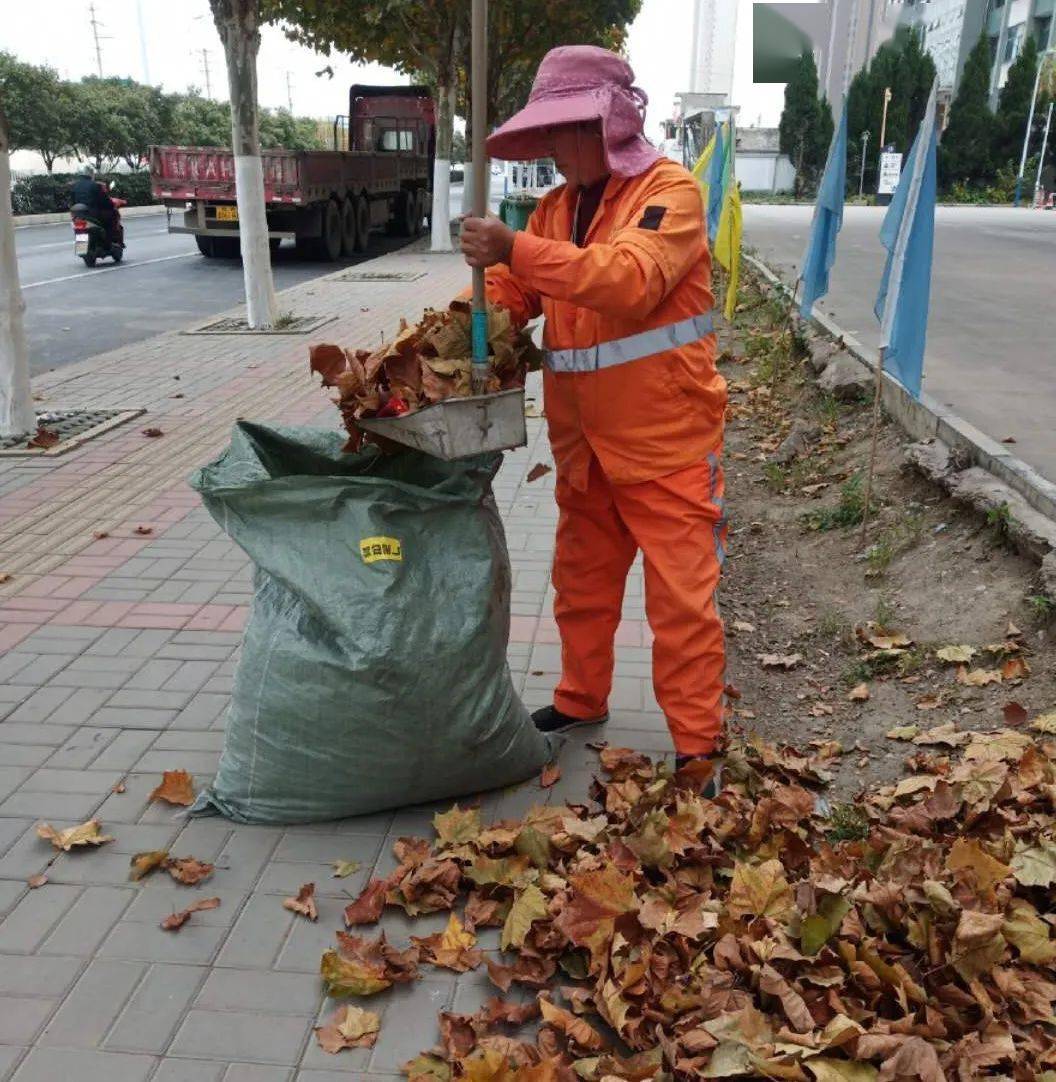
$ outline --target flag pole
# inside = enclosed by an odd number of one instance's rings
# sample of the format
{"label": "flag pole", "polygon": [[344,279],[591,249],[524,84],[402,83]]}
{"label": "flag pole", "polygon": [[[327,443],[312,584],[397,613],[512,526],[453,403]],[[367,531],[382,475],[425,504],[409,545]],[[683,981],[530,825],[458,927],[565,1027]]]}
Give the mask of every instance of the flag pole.
{"label": "flag pole", "polygon": [[873,403],[871,441],[862,511],[862,519],[859,543],[864,547],[866,539],[878,446],[878,437],[881,413],[882,390],[885,347],[880,347],[875,372],[875,383]]}

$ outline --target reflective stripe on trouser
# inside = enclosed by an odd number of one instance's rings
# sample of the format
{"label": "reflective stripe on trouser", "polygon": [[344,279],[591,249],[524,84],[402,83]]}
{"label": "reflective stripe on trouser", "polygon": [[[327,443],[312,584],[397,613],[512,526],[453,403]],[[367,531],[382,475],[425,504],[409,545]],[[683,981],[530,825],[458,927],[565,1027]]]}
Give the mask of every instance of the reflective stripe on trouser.
{"label": "reflective stripe on trouser", "polygon": [[623,364],[687,345],[713,332],[712,314],[706,313],[676,322],[585,348],[544,351],[544,363],[554,372],[588,372]]}
{"label": "reflective stripe on trouser", "polygon": [[554,611],[562,642],[562,677],[554,697],[557,708],[575,717],[596,717],[606,712],[613,679],[615,634],[620,621],[626,578],[639,547],[644,553],[645,608],[653,635],[653,684],[678,754],[708,754],[722,730],[725,651],[722,624],[714,600],[725,542],[725,525],[722,517],[723,475],[716,456],[709,460],[653,481],[630,485],[610,485],[596,459],[592,460],[586,492],[577,490],[559,477],[556,494],[560,510],[553,578],[556,594]]}

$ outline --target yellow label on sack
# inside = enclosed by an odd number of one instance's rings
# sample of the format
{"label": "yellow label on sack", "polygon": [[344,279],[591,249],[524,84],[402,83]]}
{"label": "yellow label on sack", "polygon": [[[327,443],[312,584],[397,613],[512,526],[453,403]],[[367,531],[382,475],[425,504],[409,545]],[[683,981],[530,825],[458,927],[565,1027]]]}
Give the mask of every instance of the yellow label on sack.
{"label": "yellow label on sack", "polygon": [[402,562],[403,558],[400,540],[390,537],[368,537],[360,540],[361,555],[365,563],[369,564],[380,561],[391,561]]}

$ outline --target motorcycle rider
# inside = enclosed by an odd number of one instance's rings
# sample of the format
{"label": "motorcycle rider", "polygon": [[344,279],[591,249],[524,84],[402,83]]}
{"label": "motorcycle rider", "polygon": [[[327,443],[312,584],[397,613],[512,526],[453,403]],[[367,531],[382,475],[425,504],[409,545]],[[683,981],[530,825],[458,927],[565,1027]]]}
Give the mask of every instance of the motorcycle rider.
{"label": "motorcycle rider", "polygon": [[71,191],[71,206],[82,204],[87,208],[90,216],[101,224],[106,231],[108,243],[114,243],[118,218],[117,210],[104,185],[95,180],[95,167],[89,163],[84,163],[80,168],[78,177],[73,183]]}

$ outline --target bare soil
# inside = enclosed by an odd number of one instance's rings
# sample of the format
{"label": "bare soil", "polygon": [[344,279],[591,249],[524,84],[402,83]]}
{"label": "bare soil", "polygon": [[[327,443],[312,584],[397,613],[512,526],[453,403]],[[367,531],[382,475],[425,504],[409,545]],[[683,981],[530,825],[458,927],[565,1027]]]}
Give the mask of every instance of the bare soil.
{"label": "bare soil", "polygon": [[[1007,703],[1020,704],[1006,715],[1021,724],[1056,708],[1056,622],[1038,587],[1037,567],[1006,544],[999,515],[991,521],[960,505],[903,463],[904,432],[885,418],[879,434],[874,506],[864,547],[857,521],[870,444],[872,401],[840,403],[819,391],[802,353],[798,358],[779,303],[748,282],[733,325],[720,334],[721,368],[731,388],[725,459],[730,526],[729,555],[720,597],[728,634],[729,680],[738,692],[730,728],[802,748],[811,741],[837,740],[844,750],[832,795],[840,800],[899,775],[908,755],[939,750],[885,737],[893,727],[917,725],[921,732],[950,721],[967,730],[1002,724]],[[1009,657],[1025,657],[1030,674],[980,687],[958,682],[958,665],[940,662],[934,651],[948,645],[968,645],[978,650],[961,675],[977,670],[998,671]],[[797,420],[814,428],[805,452],[785,466],[776,461],[777,448]],[[862,638],[870,623],[910,639],[910,644],[884,654]],[[766,667],[759,655],[798,656],[790,669]],[[865,683],[869,699],[852,702],[850,692]]]}

